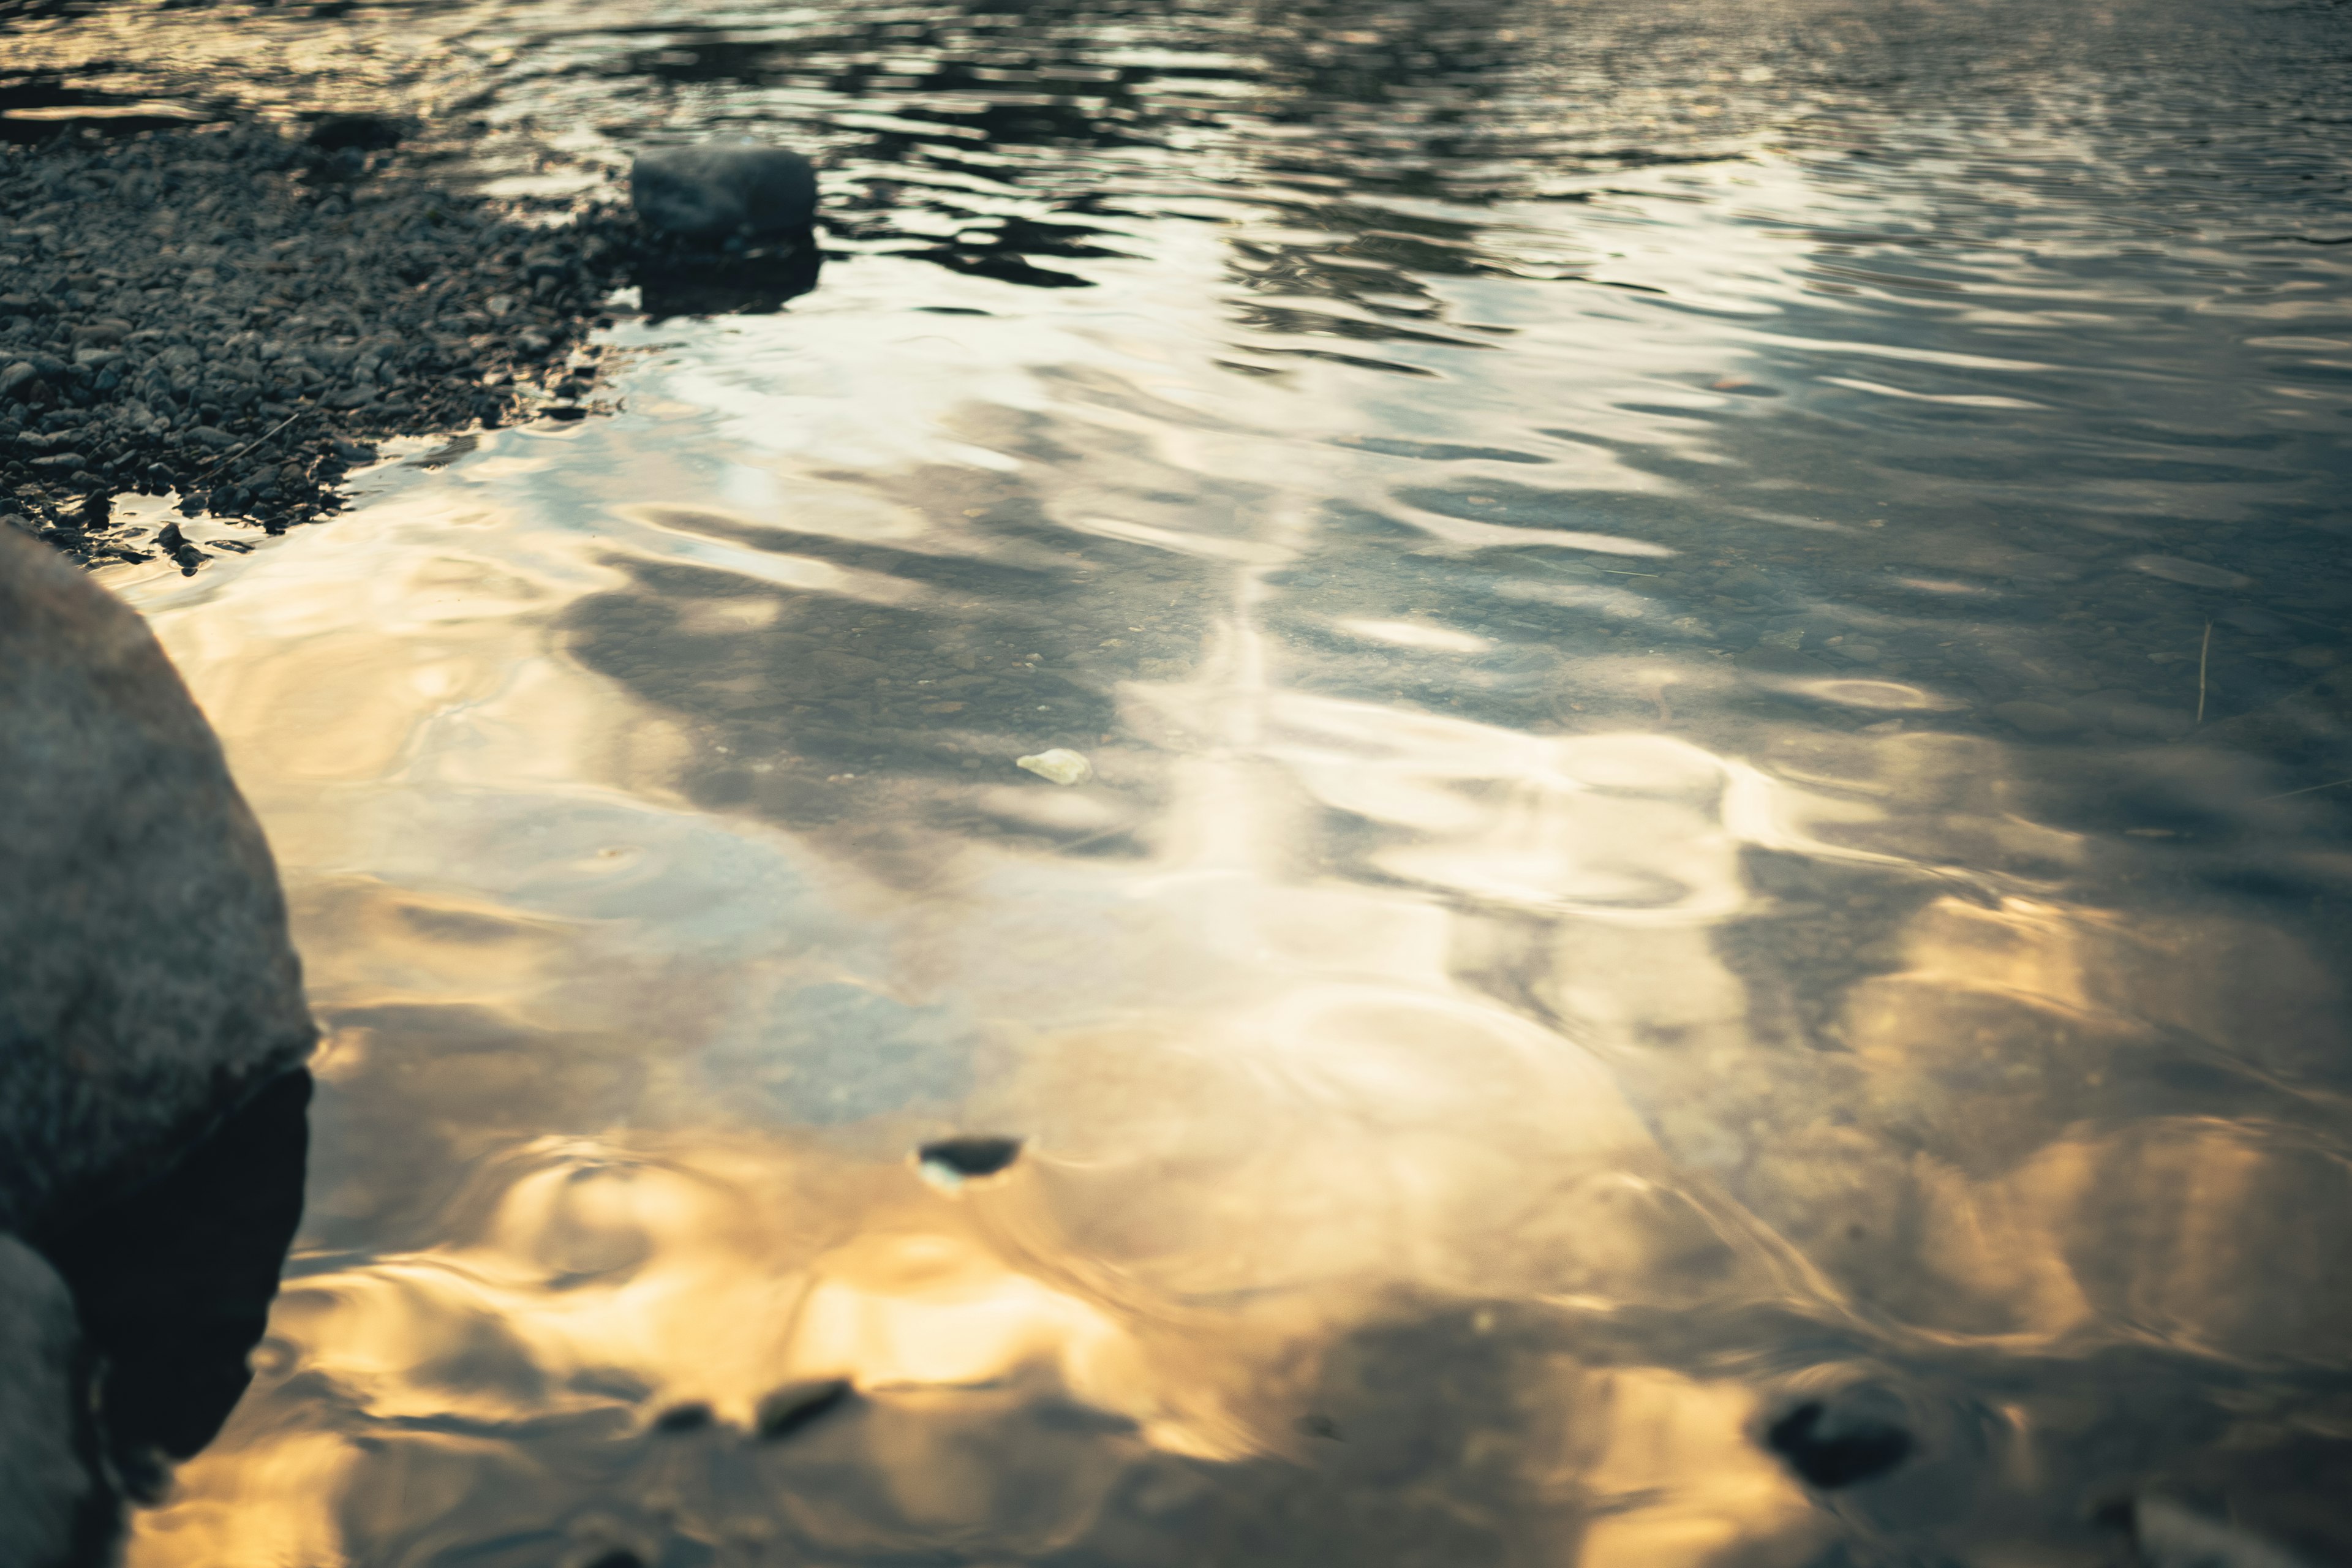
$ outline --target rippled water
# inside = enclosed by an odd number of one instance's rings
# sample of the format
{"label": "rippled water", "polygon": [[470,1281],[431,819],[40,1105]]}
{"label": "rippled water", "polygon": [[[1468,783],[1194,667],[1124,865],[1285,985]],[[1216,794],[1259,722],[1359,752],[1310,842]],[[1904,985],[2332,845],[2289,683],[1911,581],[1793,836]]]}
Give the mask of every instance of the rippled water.
{"label": "rippled water", "polygon": [[[2326,1559],[2352,1552],[2352,1123],[2345,999],[2352,855],[2352,14],[2339,5],[1753,3],[708,6],[488,3],[312,16],[222,8],[27,21],[17,46],[94,88],[299,110],[383,96],[428,110],[473,176],[516,195],[593,189],[639,145],[719,132],[777,135],[821,154],[830,228],[822,286],[778,315],[622,321],[617,415],[386,465],[354,513],[182,578],[122,570],[214,719],[283,859],[323,1026],[308,1215],[251,1395],[136,1536],[134,1564],[1104,1563],[2089,1564],[2121,1561],[2109,1504],[2154,1491]],[[1898,1458],[1854,1485],[1812,1488],[1764,1439],[1803,1452],[1806,1423]],[[910,1152],[956,1131],[1027,1140],[1001,1176],[927,1182]],[[1085,753],[1096,778],[1065,789],[1013,765],[1049,746]]]}

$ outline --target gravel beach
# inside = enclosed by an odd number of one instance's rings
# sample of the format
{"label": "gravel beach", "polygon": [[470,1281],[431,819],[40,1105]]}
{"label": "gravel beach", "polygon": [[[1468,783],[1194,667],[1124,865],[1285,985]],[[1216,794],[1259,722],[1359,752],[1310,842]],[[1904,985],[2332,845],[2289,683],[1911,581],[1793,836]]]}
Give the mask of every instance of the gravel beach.
{"label": "gravel beach", "polygon": [[276,532],[337,510],[337,483],[385,437],[452,431],[536,415],[579,418],[596,381],[594,353],[582,342],[631,264],[634,225],[624,209],[585,203],[568,212],[533,213],[446,188],[431,176],[435,157],[402,151],[398,125],[368,116],[322,119],[302,132],[235,123],[106,137],[78,131],[30,145],[0,143],[0,518],[89,563],[168,551],[190,572],[205,558],[171,526],[136,542],[110,535],[111,498],[128,491],[179,496],[179,507]]}

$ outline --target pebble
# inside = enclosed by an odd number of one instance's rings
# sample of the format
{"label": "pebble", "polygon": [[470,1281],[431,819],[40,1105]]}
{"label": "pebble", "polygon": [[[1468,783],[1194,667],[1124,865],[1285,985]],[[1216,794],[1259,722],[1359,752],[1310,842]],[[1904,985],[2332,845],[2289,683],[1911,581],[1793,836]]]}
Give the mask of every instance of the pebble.
{"label": "pebble", "polygon": [[988,1135],[961,1135],[923,1144],[918,1151],[918,1171],[928,1183],[945,1191],[954,1191],[967,1181],[996,1174],[1009,1168],[1019,1156],[1024,1144],[1020,1139]]}
{"label": "pebble", "polygon": [[788,1384],[771,1393],[761,1401],[755,1415],[755,1428],[762,1441],[778,1442],[794,1436],[824,1416],[847,1405],[855,1396],[855,1386],[845,1378],[810,1380]]}
{"label": "pebble", "polygon": [[1094,776],[1093,766],[1083,754],[1063,748],[1053,748],[1041,752],[1019,757],[1014,765],[1057,784],[1067,786],[1087,783]]}
{"label": "pebble", "polygon": [[1802,1403],[1772,1423],[1766,1432],[1766,1442],[1810,1485],[1820,1489],[1833,1489],[1869,1480],[1892,1470],[1909,1457],[1916,1444],[1909,1432],[1889,1415],[1871,1408],[1865,1397],[1874,1391],[1864,1390],[1865,1400],[1812,1400]]}

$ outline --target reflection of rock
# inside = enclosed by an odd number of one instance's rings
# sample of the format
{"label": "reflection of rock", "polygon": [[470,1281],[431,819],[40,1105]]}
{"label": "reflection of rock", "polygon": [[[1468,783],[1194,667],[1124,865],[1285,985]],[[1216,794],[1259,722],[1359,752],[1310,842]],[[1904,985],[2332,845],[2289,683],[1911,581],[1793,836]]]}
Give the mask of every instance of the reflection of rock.
{"label": "reflection of rock", "polygon": [[302,1203],[310,1075],[299,1069],[278,1079],[233,1113],[164,1174],[136,1194],[34,1237],[71,1286],[85,1333],[105,1359],[101,1401],[110,1447],[132,1469],[152,1464],[152,1454],[184,1459],[210,1442],[251,1379],[246,1355],[259,1340]]}
{"label": "reflection of rock", "polygon": [[822,268],[823,254],[811,231],[804,229],[770,243],[733,249],[708,249],[681,246],[649,248],[640,256],[635,271],[645,311],[656,321],[669,316],[771,311],[814,289]]}
{"label": "reflection of rock", "polygon": [[[76,1409],[99,1410],[112,1478],[141,1492],[155,1479],[150,1455],[184,1456],[208,1440],[237,1397],[299,1208],[308,1079],[299,1068],[313,1037],[270,855],[206,725],[142,621],[55,553],[0,529],[0,1224],[47,1255],[46,1265],[0,1233],[0,1535],[26,1564],[62,1560],[58,1519],[73,1513],[84,1552],[110,1528],[91,1463],[58,1446]],[[79,1388],[79,1339],[105,1383],[95,1402]]]}

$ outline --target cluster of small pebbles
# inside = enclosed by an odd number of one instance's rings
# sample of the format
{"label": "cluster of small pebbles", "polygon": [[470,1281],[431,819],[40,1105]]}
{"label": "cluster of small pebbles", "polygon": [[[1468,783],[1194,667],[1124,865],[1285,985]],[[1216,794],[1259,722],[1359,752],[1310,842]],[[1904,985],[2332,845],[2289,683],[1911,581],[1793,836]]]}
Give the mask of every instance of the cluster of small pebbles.
{"label": "cluster of small pebbles", "polygon": [[[178,495],[180,510],[280,531],[337,510],[336,484],[384,437],[501,424],[524,412],[578,418],[596,382],[593,348],[582,344],[628,268],[633,226],[625,215],[586,205],[557,223],[438,185],[399,151],[400,127],[370,116],[323,120],[300,135],[261,125],[216,125],[106,138],[82,133],[0,149],[0,518],[85,561],[144,556],[135,544],[108,536],[116,495]],[[191,571],[202,556],[172,525],[152,541]]]}

